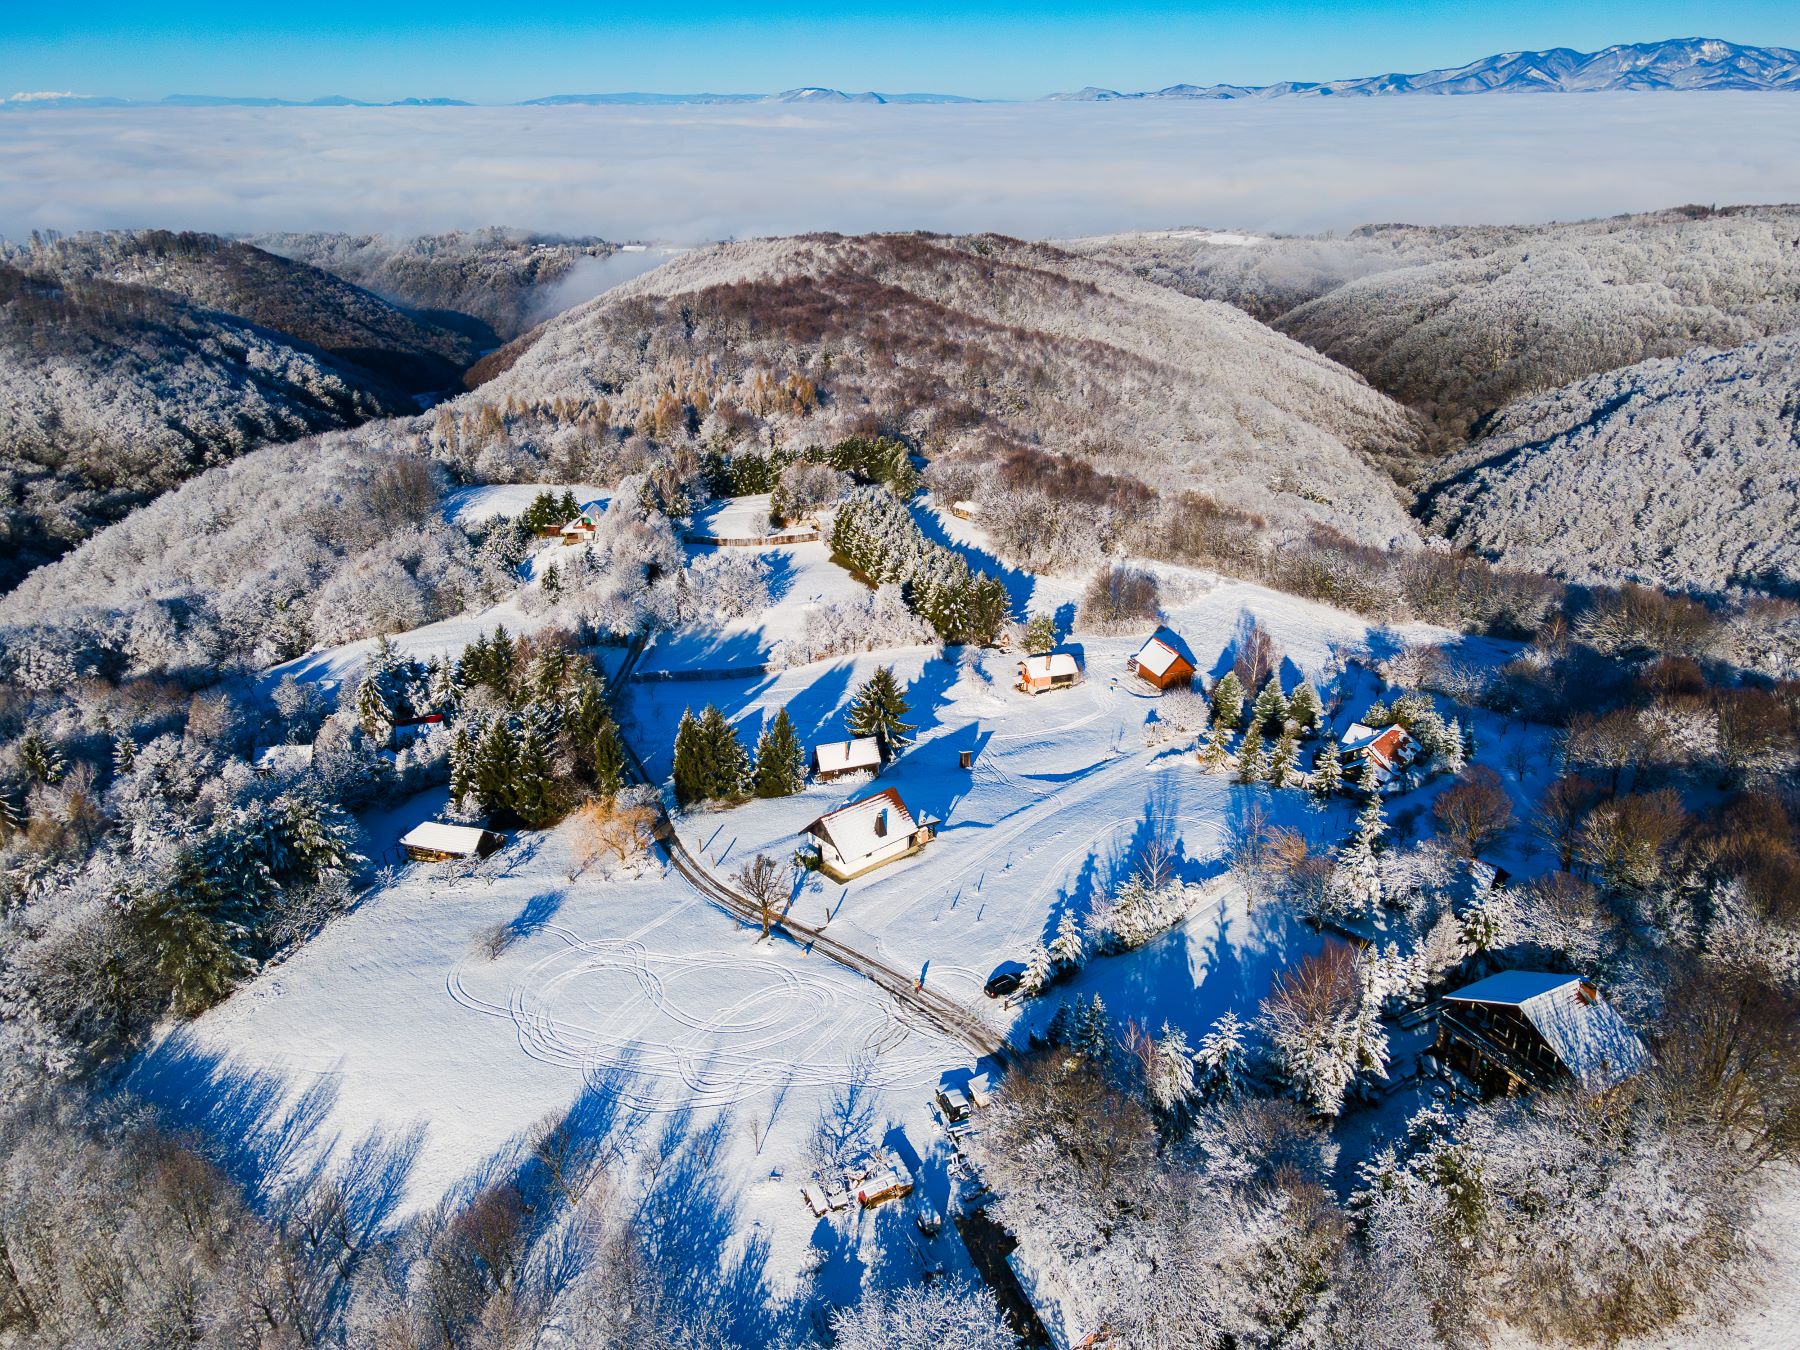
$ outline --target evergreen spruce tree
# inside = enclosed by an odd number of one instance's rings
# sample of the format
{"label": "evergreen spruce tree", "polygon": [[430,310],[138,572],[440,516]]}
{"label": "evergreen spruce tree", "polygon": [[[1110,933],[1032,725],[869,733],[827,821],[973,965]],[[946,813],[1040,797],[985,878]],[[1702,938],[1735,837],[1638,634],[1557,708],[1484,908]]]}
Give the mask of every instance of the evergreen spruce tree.
{"label": "evergreen spruce tree", "polygon": [[1288,703],[1288,718],[1296,724],[1304,734],[1317,729],[1323,714],[1323,708],[1319,696],[1310,681],[1303,681],[1295,690]]}
{"label": "evergreen spruce tree", "polygon": [[1339,747],[1335,738],[1327,738],[1314,755],[1314,767],[1310,782],[1311,791],[1322,797],[1329,797],[1336,794],[1343,785],[1344,773],[1339,756]]}
{"label": "evergreen spruce tree", "polygon": [[1104,1065],[1110,1059],[1112,1046],[1110,1020],[1100,995],[1096,993],[1085,1007],[1081,1008],[1077,1018],[1077,1033],[1073,1048],[1096,1066]]}
{"label": "evergreen spruce tree", "polygon": [[1199,752],[1199,761],[1203,770],[1210,774],[1223,773],[1229,765],[1231,752],[1230,747],[1232,733],[1222,725],[1214,724],[1203,732]]}
{"label": "evergreen spruce tree", "polygon": [[565,489],[558,503],[557,514],[561,519],[555,522],[560,525],[570,523],[582,514],[582,508],[571,490]]}
{"label": "evergreen spruce tree", "polygon": [[474,790],[476,771],[475,741],[471,737],[467,727],[459,725],[453,737],[448,757],[450,769],[450,798],[453,805],[461,804]]}
{"label": "evergreen spruce tree", "polygon": [[1276,743],[1269,762],[1268,781],[1273,787],[1282,788],[1290,786],[1295,778],[1298,753],[1298,744],[1292,732],[1284,731]]}
{"label": "evergreen spruce tree", "polygon": [[461,692],[455,663],[450,659],[441,655],[434,655],[427,666],[426,687],[426,701],[431,712],[447,715],[456,708]]}
{"label": "evergreen spruce tree", "polygon": [[475,797],[486,811],[510,810],[519,756],[519,743],[509,717],[497,716],[488,724],[476,745],[473,760],[472,786]]}
{"label": "evergreen spruce tree", "polygon": [[756,747],[752,787],[755,796],[762,798],[774,798],[795,794],[803,788],[805,779],[805,761],[803,752],[786,709],[782,708],[764,729]]}
{"label": "evergreen spruce tree", "polygon": [[135,766],[137,748],[129,731],[119,731],[114,737],[112,749],[112,760],[113,776],[115,781],[130,774]]}
{"label": "evergreen spruce tree", "polygon": [[1216,683],[1211,698],[1211,720],[1215,726],[1235,730],[1242,721],[1245,694],[1236,672],[1228,672]]}
{"label": "evergreen spruce tree", "polygon": [[1026,970],[1021,980],[1020,992],[1029,996],[1040,995],[1048,985],[1054,971],[1054,963],[1046,947],[1040,943],[1033,948],[1027,959]]}
{"label": "evergreen spruce tree", "polygon": [[1387,829],[1381,796],[1377,793],[1369,796],[1357,818],[1355,835],[1339,850],[1332,878],[1332,886],[1346,909],[1353,913],[1368,913],[1382,901],[1383,889],[1376,853],[1380,839]]}
{"label": "evergreen spruce tree", "polygon": [[701,732],[708,769],[708,799],[728,800],[740,796],[747,786],[750,775],[750,758],[729,722],[715,705],[708,704],[701,717]]}
{"label": "evergreen spruce tree", "polygon": [[710,779],[707,749],[699,721],[690,710],[685,710],[678,727],[673,748],[673,783],[677,802],[684,807],[704,799]]}
{"label": "evergreen spruce tree", "polygon": [[1204,1098],[1235,1097],[1241,1088],[1248,1052],[1245,1027],[1234,1012],[1226,1011],[1203,1037],[1194,1057],[1196,1069],[1196,1089]]}
{"label": "evergreen spruce tree", "polygon": [[850,706],[847,721],[852,738],[875,737],[884,761],[891,759],[895,753],[909,743],[913,726],[902,720],[909,710],[891,666],[881,666],[858,688]]}
{"label": "evergreen spruce tree", "polygon": [[1048,653],[1054,648],[1056,641],[1056,629],[1054,616],[1044,613],[1039,613],[1031,616],[1024,629],[1023,642],[1025,653],[1029,655]]}
{"label": "evergreen spruce tree", "polygon": [[551,737],[545,726],[528,722],[520,731],[515,767],[508,788],[506,805],[510,812],[530,828],[541,828],[553,822],[559,813],[557,800],[555,767],[551,752]]}
{"label": "evergreen spruce tree", "polygon": [[221,895],[207,874],[198,853],[183,849],[168,879],[152,890],[127,896],[125,908],[141,948],[147,952],[169,993],[172,1009],[184,1016],[195,1015],[225,998],[249,964],[241,949],[249,935],[226,897]]}
{"label": "evergreen spruce tree", "polygon": [[1441,734],[1438,754],[1444,773],[1458,773],[1465,767],[1466,761],[1465,737],[1462,726],[1458,720],[1452,718],[1446,720]]}
{"label": "evergreen spruce tree", "polygon": [[0,783],[0,842],[9,839],[24,829],[27,818],[20,803],[20,795],[11,783]]}
{"label": "evergreen spruce tree", "polygon": [[1265,735],[1278,736],[1285,727],[1288,714],[1288,702],[1282,691],[1278,675],[1271,675],[1257,696],[1252,713],[1252,724]]}
{"label": "evergreen spruce tree", "polygon": [[1239,752],[1236,781],[1241,784],[1253,784],[1263,782],[1268,776],[1268,763],[1265,740],[1260,731],[1254,728],[1246,733],[1243,744]]}
{"label": "evergreen spruce tree", "polygon": [[19,765],[32,780],[48,785],[54,785],[62,779],[67,769],[66,761],[60,748],[53,742],[34,729],[26,734],[19,744]]}
{"label": "evergreen spruce tree", "polygon": [[357,692],[354,706],[358,724],[378,747],[387,747],[392,739],[396,714],[383,688],[383,682],[374,670],[367,670]]}
{"label": "evergreen spruce tree", "polygon": [[1161,1034],[1153,1044],[1149,1063],[1146,1067],[1146,1087],[1152,1100],[1164,1114],[1178,1115],[1187,1108],[1194,1094],[1194,1070],[1193,1053],[1183,1033],[1165,1021]]}
{"label": "evergreen spruce tree", "polygon": [[604,799],[610,801],[623,789],[627,777],[628,765],[622,736],[618,724],[609,717],[592,740],[590,750],[590,771],[596,791]]}
{"label": "evergreen spruce tree", "polygon": [[356,828],[354,821],[338,806],[307,795],[296,795],[281,799],[284,813],[283,828],[293,865],[308,880],[316,882],[330,876],[346,874],[364,860],[355,850]]}
{"label": "evergreen spruce tree", "polygon": [[563,586],[558,566],[553,561],[546,568],[540,580],[541,588],[545,596],[552,601],[556,600],[562,595]]}

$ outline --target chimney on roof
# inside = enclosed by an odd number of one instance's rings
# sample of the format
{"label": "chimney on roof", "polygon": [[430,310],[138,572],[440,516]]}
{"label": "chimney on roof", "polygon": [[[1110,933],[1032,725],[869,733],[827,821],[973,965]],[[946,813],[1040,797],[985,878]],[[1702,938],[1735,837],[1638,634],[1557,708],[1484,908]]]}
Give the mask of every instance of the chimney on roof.
{"label": "chimney on roof", "polygon": [[888,812],[884,807],[876,816],[874,824],[874,831],[877,837],[885,838],[888,832]]}

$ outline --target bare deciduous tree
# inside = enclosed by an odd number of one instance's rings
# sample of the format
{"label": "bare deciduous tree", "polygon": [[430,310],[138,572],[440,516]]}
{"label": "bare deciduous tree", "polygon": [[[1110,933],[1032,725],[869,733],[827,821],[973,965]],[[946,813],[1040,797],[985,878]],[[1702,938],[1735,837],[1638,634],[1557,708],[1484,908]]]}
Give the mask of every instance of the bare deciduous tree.
{"label": "bare deciduous tree", "polygon": [[761,926],[761,936],[766,940],[792,891],[792,868],[781,864],[768,855],[759,853],[739,867],[732,877],[736,886],[754,904]]}

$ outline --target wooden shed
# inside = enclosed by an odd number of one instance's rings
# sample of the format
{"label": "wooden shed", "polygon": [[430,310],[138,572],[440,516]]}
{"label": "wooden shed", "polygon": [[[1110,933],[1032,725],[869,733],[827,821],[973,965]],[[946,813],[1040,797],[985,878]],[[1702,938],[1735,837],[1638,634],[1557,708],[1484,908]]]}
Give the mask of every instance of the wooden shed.
{"label": "wooden shed", "polygon": [[442,862],[471,858],[486,858],[505,844],[504,836],[495,831],[443,822],[426,822],[412,828],[399,842],[409,861]]}
{"label": "wooden shed", "polygon": [[1128,661],[1128,668],[1141,679],[1159,690],[1189,687],[1195,673],[1195,668],[1180,639],[1167,629],[1158,629]]}

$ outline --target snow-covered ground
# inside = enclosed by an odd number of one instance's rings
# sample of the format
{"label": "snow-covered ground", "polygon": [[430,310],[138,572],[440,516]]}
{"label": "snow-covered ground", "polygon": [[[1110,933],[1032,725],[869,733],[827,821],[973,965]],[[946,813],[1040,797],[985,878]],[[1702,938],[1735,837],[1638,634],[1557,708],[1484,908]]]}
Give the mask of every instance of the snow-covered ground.
{"label": "snow-covered ground", "polygon": [[[831,560],[829,548],[822,541],[769,548],[758,552],[770,565],[771,608],[760,615],[747,616],[719,625],[694,625],[658,635],[646,652],[638,669],[646,673],[742,670],[766,665],[778,642],[800,635],[808,613],[822,604],[854,598],[868,593],[861,583]],[[690,557],[717,551],[706,546],[689,546]]]}
{"label": "snow-covered ground", "polygon": [[[688,533],[695,538],[750,540],[767,538],[777,532],[770,519],[771,493],[719,499],[694,512]],[[788,527],[787,532],[797,532],[803,528],[810,531],[809,527]]]}
{"label": "snow-covered ground", "polygon": [[547,491],[559,497],[566,490],[584,507],[596,501],[604,502],[610,498],[612,489],[588,484],[552,484],[532,483],[476,486],[456,490],[447,495],[444,502],[444,517],[453,523],[474,524],[500,517],[520,517],[527,511],[539,495]]}

